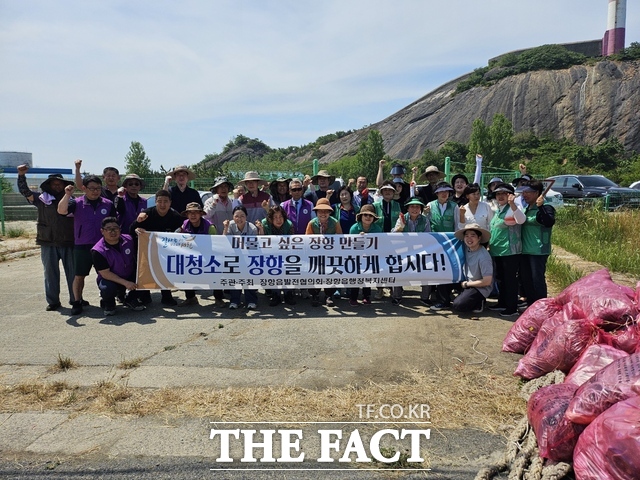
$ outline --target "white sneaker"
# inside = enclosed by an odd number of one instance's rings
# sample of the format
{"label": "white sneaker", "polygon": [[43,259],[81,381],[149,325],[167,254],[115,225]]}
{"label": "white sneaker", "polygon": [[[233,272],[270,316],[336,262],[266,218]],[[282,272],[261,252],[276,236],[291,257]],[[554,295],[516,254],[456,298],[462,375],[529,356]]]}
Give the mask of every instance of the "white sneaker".
{"label": "white sneaker", "polygon": [[247,309],[249,310],[253,310],[257,309],[257,304],[255,303],[250,303],[247,305]]}
{"label": "white sneaker", "polygon": [[238,309],[238,304],[234,303],[230,303],[228,308],[231,310],[232,309]]}

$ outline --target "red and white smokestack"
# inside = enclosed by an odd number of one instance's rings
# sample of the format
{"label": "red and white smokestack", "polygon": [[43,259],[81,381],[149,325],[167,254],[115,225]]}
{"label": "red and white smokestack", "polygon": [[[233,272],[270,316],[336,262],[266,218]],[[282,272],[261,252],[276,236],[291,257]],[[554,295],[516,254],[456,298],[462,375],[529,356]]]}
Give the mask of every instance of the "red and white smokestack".
{"label": "red and white smokestack", "polygon": [[607,30],[603,36],[602,55],[607,56],[618,52],[625,47],[625,32],[626,10],[626,0],[608,0],[608,15]]}

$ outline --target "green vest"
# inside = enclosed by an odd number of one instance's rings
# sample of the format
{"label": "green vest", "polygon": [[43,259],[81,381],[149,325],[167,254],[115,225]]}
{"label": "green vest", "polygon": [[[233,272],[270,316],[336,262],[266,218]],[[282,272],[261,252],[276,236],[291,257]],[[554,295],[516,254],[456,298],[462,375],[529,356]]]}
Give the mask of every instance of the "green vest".
{"label": "green vest", "polygon": [[[391,230],[395,225],[395,224],[398,219],[401,212],[400,204],[397,201],[393,200],[389,203],[391,204],[390,216],[391,226]],[[384,200],[379,200],[373,204],[374,208],[376,209],[376,213],[379,218],[375,223],[380,226],[381,230],[384,231],[384,217],[383,204]]]}
{"label": "green vest", "polygon": [[525,211],[526,221],[522,226],[521,230],[522,240],[522,253],[530,255],[549,255],[551,252],[551,227],[546,227],[537,222],[536,217],[538,210],[536,203],[529,205]]}
{"label": "green vest", "polygon": [[[426,228],[430,227],[429,220],[424,214],[420,214],[417,219],[415,228],[415,232],[421,233],[429,230]],[[408,212],[404,216],[405,221],[403,233],[410,232],[408,228],[409,224],[409,219],[410,217]]]}
{"label": "green vest", "polygon": [[314,234],[336,234],[336,225],[339,223],[336,219],[330,216],[328,219],[328,226],[325,232],[320,232],[320,225],[319,221],[317,217],[311,220],[311,224],[312,228]]}
{"label": "green vest", "polygon": [[489,250],[492,257],[516,255],[522,253],[521,229],[521,225],[517,224],[512,226],[505,225],[504,219],[511,206],[507,204],[500,209],[494,216],[491,222],[491,236]]}
{"label": "green vest", "polygon": [[429,203],[430,207],[430,223],[432,232],[455,232],[455,209],[458,205],[449,199],[444,213],[441,213],[438,200],[435,200]]}

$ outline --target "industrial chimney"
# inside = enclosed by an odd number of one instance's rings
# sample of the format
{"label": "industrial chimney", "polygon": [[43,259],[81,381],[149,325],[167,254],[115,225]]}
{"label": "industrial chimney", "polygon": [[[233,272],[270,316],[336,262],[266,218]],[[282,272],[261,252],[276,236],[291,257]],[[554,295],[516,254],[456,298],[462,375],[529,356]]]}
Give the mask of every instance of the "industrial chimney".
{"label": "industrial chimney", "polygon": [[625,32],[626,10],[626,0],[608,0],[608,13],[607,30],[604,35],[602,46],[602,56],[608,56],[618,52],[625,47]]}

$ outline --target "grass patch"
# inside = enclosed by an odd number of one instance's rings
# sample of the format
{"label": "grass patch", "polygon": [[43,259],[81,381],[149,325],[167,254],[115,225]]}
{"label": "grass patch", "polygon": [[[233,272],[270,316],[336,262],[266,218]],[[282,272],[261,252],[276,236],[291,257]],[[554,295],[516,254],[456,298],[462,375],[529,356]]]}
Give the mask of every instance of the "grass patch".
{"label": "grass patch", "polygon": [[78,366],[76,362],[69,357],[64,357],[60,354],[58,354],[57,361],[52,368],[53,371],[67,371]]}
{"label": "grass patch", "polygon": [[144,360],[144,358],[139,357],[131,360],[123,360],[119,363],[117,367],[121,369],[130,369],[137,368]]}
{"label": "grass patch", "polygon": [[410,372],[402,381],[392,384],[370,384],[340,388],[330,388],[318,391],[288,386],[220,389],[194,388],[139,389],[107,381],[103,381],[91,388],[80,388],[67,385],[60,391],[44,384],[31,383],[29,388],[39,392],[36,396],[28,396],[21,392],[21,386],[5,386],[0,393],[1,412],[18,412],[36,409],[63,410],[115,416],[119,415],[206,418],[213,420],[242,421],[360,421],[358,404],[430,404],[430,420],[440,428],[464,428],[471,427],[494,433],[501,433],[506,425],[512,425],[526,413],[526,402],[519,397],[520,384],[517,378],[496,374],[486,367],[462,365],[434,373]]}
{"label": "grass patch", "polygon": [[583,277],[586,273],[560,260],[553,254],[548,257],[546,270],[547,278],[551,286],[553,291],[561,292],[563,290],[571,284]]}
{"label": "grass patch", "polygon": [[9,227],[6,231],[6,236],[9,238],[16,238],[29,236],[27,234],[27,230],[21,227]]}
{"label": "grass patch", "polygon": [[631,274],[635,276],[640,276],[640,251],[637,238],[637,227],[640,220],[640,210],[632,210],[616,212],[607,212],[597,208],[581,207],[562,208],[557,213],[557,222],[553,229],[553,242],[566,250],[579,256],[585,260],[597,263],[615,272]]}

